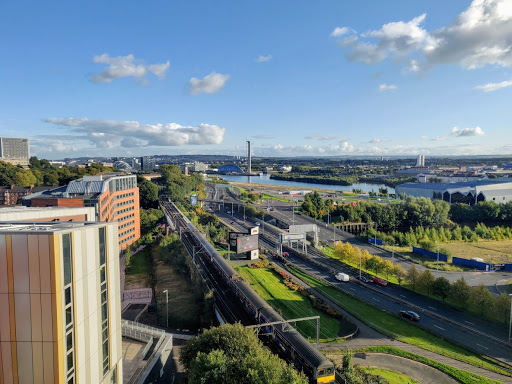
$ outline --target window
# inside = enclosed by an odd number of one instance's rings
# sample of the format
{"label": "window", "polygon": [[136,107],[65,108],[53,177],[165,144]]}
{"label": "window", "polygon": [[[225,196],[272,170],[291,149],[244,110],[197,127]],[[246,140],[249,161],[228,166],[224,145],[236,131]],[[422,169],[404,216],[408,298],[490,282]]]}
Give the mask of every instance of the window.
{"label": "window", "polygon": [[99,249],[100,265],[101,265],[105,264],[106,258],[105,231],[105,227],[101,227],[100,229],[99,227]]}
{"label": "window", "polygon": [[72,279],[72,263],[71,259],[72,255],[71,246],[71,234],[67,233],[62,235],[62,250],[63,258],[64,280],[64,286],[70,284]]}

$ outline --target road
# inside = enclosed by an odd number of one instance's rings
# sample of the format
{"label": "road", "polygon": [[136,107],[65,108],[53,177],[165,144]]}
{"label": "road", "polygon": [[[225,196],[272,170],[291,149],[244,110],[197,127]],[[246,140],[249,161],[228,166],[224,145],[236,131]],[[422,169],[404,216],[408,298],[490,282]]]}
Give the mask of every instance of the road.
{"label": "road", "polygon": [[[319,230],[319,241],[325,244],[332,244],[333,240],[347,242],[382,258],[392,260],[393,263],[401,265],[405,270],[409,269],[411,265],[415,265],[420,273],[427,268],[404,259],[396,255],[392,259],[392,253],[369,244],[362,241],[355,236],[343,231],[335,230],[333,226],[328,226],[323,222],[311,218],[301,214],[293,213],[293,204],[287,203],[277,202],[273,205],[275,210],[268,213],[285,223],[306,224],[317,223]],[[501,293],[496,287],[497,282],[504,279],[512,279],[512,274],[505,272],[462,272],[440,271],[430,270],[435,277],[446,277],[451,283],[463,277],[470,286],[476,286],[483,284],[488,288],[491,293],[497,294]]]}
{"label": "road", "polygon": [[[373,284],[363,285],[351,282],[343,283],[336,280],[333,271],[346,268],[343,264],[320,256],[318,252],[309,252],[309,258],[327,266],[323,268],[315,265],[309,261],[299,257],[294,252],[290,252],[289,261],[298,266],[312,276],[326,281],[342,291],[384,310],[392,314],[398,314],[400,310],[414,310],[421,315],[420,325],[431,332],[475,351],[483,355],[491,356],[507,364],[512,365],[512,347],[499,342],[508,340],[508,332],[506,327],[482,319],[468,312],[459,310],[427,297],[393,285],[382,287]],[[230,225],[238,227],[243,224],[239,217],[228,215],[222,212],[215,212],[218,216],[227,220],[235,221]],[[278,230],[267,224],[265,224],[265,232],[272,240],[276,239]],[[353,271],[351,271],[352,277],[355,277]],[[337,267],[333,269],[333,265]]]}

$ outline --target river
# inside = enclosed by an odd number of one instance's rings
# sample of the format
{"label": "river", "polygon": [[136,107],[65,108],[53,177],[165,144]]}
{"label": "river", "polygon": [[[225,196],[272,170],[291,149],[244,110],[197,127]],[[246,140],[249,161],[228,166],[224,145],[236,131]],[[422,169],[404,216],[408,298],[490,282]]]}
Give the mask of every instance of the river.
{"label": "river", "polygon": [[352,191],[352,189],[360,189],[365,192],[372,192],[370,191],[378,192],[380,187],[387,188],[389,194],[395,193],[395,189],[391,187],[388,187],[382,184],[357,183],[347,186],[340,185],[322,184],[292,181],[270,179],[270,174],[264,174],[261,176],[250,176],[228,175],[220,175],[220,177],[227,181],[244,183],[257,184],[292,187],[299,189],[323,189],[339,191]]}

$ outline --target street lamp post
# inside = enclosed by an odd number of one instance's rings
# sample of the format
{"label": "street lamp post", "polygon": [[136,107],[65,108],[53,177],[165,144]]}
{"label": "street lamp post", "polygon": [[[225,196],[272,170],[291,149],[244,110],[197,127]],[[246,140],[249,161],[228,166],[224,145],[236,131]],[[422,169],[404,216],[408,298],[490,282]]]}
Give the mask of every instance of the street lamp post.
{"label": "street lamp post", "polygon": [[376,241],[377,229],[377,224],[375,221],[375,228],[374,239],[374,243],[375,247],[377,245]]}
{"label": "street lamp post", "polygon": [[509,294],[509,296],[511,299],[511,308],[510,312],[509,327],[509,344],[511,340],[512,324],[512,294]]}
{"label": "street lamp post", "polygon": [[439,244],[437,244],[437,257],[436,270],[440,269],[439,268]]}
{"label": "street lamp post", "polygon": [[167,290],[162,291],[166,294],[166,325],[167,329],[169,327],[168,310],[169,309],[168,304],[168,290]]}
{"label": "street lamp post", "polygon": [[361,276],[362,262],[362,252],[359,252],[360,257],[359,270],[359,280],[361,280]]}
{"label": "street lamp post", "polygon": [[245,217],[246,219],[245,212],[245,205],[243,202],[243,222],[245,225]]}

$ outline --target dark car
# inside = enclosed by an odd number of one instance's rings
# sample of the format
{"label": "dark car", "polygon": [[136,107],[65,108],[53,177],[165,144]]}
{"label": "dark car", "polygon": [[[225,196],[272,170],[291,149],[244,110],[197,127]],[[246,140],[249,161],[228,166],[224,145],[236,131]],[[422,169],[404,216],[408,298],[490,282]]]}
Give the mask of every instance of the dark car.
{"label": "dark car", "polygon": [[388,282],[387,281],[383,279],[378,277],[374,277],[373,280],[374,283],[381,286],[387,286]]}
{"label": "dark car", "polygon": [[416,313],[412,311],[400,311],[400,316],[413,321],[418,321],[420,320],[420,316]]}
{"label": "dark car", "polygon": [[364,276],[361,276],[359,279],[361,282],[367,284],[372,282],[373,281],[368,278]]}

